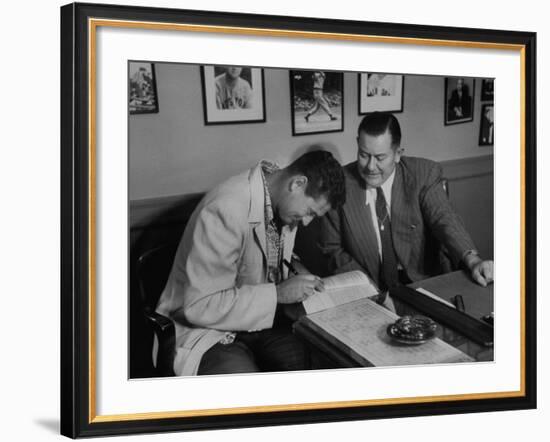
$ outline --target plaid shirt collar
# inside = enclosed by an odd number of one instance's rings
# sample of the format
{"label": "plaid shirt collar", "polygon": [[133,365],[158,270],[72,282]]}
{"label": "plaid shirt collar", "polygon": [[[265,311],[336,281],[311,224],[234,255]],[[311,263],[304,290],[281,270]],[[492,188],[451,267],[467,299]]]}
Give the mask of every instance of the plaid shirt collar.
{"label": "plaid shirt collar", "polygon": [[266,225],[270,224],[274,218],[272,203],[267,182],[267,176],[268,176],[280,169],[280,168],[276,163],[266,160],[262,160],[260,164],[261,166],[262,175],[264,190],[264,199],[265,217],[265,221]]}
{"label": "plaid shirt collar", "polygon": [[274,220],[273,208],[266,177],[280,169],[274,162],[262,161],[261,166],[264,189],[265,224],[266,236],[266,245],[268,273],[268,280],[274,283],[278,283],[281,278],[281,271],[280,267],[282,259],[284,236],[279,230]]}

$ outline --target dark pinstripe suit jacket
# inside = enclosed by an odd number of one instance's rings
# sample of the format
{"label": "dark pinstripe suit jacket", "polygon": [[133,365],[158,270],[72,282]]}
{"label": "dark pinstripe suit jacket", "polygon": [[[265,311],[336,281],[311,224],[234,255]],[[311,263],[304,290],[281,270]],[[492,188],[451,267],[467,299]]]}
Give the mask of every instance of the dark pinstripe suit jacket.
{"label": "dark pinstripe suit jacket", "polygon": [[[437,248],[433,246],[435,240],[444,245],[453,262],[458,263],[467,250],[475,249],[472,239],[465,229],[461,220],[451,207],[442,185],[442,167],[437,163],[426,159],[409,157],[401,157],[401,161],[396,166],[396,173],[392,189],[391,206],[391,219],[393,243],[398,258],[411,280],[415,281],[423,279],[434,273]],[[326,258],[329,273],[340,273],[357,269],[365,271],[377,284],[379,283],[380,261],[375,233],[370,214],[365,202],[365,185],[357,170],[357,162],[345,166],[347,199],[343,207],[329,212],[321,221],[321,251]]]}

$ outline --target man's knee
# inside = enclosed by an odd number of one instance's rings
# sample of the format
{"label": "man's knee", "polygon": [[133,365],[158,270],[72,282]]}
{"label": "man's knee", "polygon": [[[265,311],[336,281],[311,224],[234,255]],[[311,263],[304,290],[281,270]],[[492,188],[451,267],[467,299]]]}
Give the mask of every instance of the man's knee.
{"label": "man's knee", "polygon": [[259,369],[255,362],[253,354],[247,346],[239,342],[226,345],[218,343],[207,351],[202,357],[197,374],[202,375],[225,374],[258,372]]}

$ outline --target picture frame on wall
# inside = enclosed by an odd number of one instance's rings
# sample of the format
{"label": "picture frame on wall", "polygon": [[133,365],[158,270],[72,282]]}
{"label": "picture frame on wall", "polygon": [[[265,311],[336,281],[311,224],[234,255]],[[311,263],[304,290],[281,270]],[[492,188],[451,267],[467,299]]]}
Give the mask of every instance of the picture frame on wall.
{"label": "picture frame on wall", "polygon": [[465,123],[473,121],[474,115],[475,78],[461,77],[455,78],[445,78],[445,125]]}
{"label": "picture frame on wall", "polygon": [[389,74],[383,73],[360,73],[358,76],[358,90],[359,114],[362,115],[378,111],[383,112],[399,113],[403,111],[404,91],[404,75]]}
{"label": "picture frame on wall", "polygon": [[139,114],[159,113],[158,97],[155,72],[155,63],[131,61],[128,65],[129,73],[129,111],[130,115]]}
{"label": "picture frame on wall", "polygon": [[246,123],[261,123],[266,121],[265,114],[265,99],[264,78],[263,69],[242,66],[201,66],[201,77],[203,100],[204,120],[206,125]]}
{"label": "picture frame on wall", "polygon": [[344,106],[343,73],[318,70],[290,70],[291,110],[292,132],[293,136],[334,132],[340,132],[344,130]]}
{"label": "picture frame on wall", "polygon": [[[536,404],[536,194],[535,33],[460,29],[454,28],[277,17],[170,9],[86,4],[73,4],[61,7],[61,157],[61,433],[72,438],[81,437],[322,422],[535,408]],[[196,88],[185,89],[205,107],[185,115],[207,125],[259,122],[266,118],[262,68],[292,67],[302,78],[290,76],[292,135],[317,134],[314,142],[329,146],[342,141],[329,132],[343,132],[344,84],[341,80],[341,120],[330,120],[334,99],[329,101],[329,112],[313,108],[314,71],[341,75],[345,72],[391,72],[396,50],[407,52],[398,71],[421,75],[444,74],[449,80],[472,75],[479,78],[502,77],[511,87],[499,108],[498,140],[513,162],[495,162],[495,216],[500,218],[495,230],[495,243],[506,243],[506,254],[496,252],[495,262],[504,269],[494,287],[499,301],[493,341],[500,357],[489,363],[434,364],[410,367],[354,367],[349,369],[208,376],[169,376],[129,379],[129,331],[133,318],[128,311],[129,298],[141,299],[139,289],[134,291],[130,260],[128,192],[129,163],[128,102],[131,91],[126,89],[129,61],[142,60],[203,65],[201,87],[197,68],[185,78],[196,79]],[[261,70],[262,104],[254,107],[258,115],[249,118],[242,109],[218,109],[215,100],[216,66],[223,66],[229,58],[235,66],[250,67],[252,89],[260,90],[253,73]],[[200,164],[200,150],[210,148],[230,167],[230,157],[224,157],[224,137],[240,137],[235,127],[203,127],[204,131],[224,130],[217,144],[205,146],[199,137],[179,140],[206,175],[209,165]],[[446,114],[456,81],[445,81],[445,125],[473,121],[473,107],[453,116]],[[175,324],[165,321],[144,299],[141,314],[149,315],[157,332],[172,340]],[[273,111],[273,122],[288,133],[288,110]],[[185,349],[175,353],[174,345],[161,346],[157,351],[181,359]],[[150,219],[150,201],[141,202],[141,219]],[[310,106],[294,104],[301,93],[310,95]],[[178,196],[170,197],[170,217],[179,203]],[[288,108],[286,87],[276,99]],[[319,126],[298,128],[298,118],[309,124],[309,120]],[[329,122],[340,121],[341,129],[328,128]],[[296,41],[308,47],[308,51],[298,50]],[[481,318],[470,318],[478,328]],[[287,81],[287,72],[276,74]],[[159,276],[153,265],[150,275]],[[469,93],[475,94],[473,79]],[[479,68],[480,53],[485,63]],[[152,354],[153,344],[145,352]]]}
{"label": "picture frame on wall", "polygon": [[494,145],[494,104],[483,104],[482,106],[480,120],[479,145],[484,146]]}
{"label": "picture frame on wall", "polygon": [[494,79],[482,79],[481,82],[481,101],[493,101],[494,93]]}

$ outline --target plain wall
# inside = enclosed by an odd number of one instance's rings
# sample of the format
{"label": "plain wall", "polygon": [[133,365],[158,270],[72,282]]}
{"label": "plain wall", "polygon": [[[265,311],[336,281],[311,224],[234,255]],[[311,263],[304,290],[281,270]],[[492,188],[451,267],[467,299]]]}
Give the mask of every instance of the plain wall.
{"label": "plain wall", "polygon": [[[203,192],[229,177],[251,166],[262,158],[273,159],[283,167],[301,154],[311,144],[321,144],[333,152],[342,163],[353,161],[356,155],[356,130],[362,116],[358,114],[358,73],[346,73],[344,77],[344,132],[292,136],[289,72],[285,69],[264,69],[266,122],[207,126],[204,123],[200,68],[196,65],[157,63],[156,68],[159,114],[129,115],[130,150],[130,200]],[[401,124],[403,135],[402,144],[407,155],[427,157],[437,161],[453,160],[492,154],[493,146],[478,146],[481,103],[480,99],[481,79],[475,80],[474,122],[444,126],[444,77],[426,76],[405,76],[403,113],[395,113]]]}

